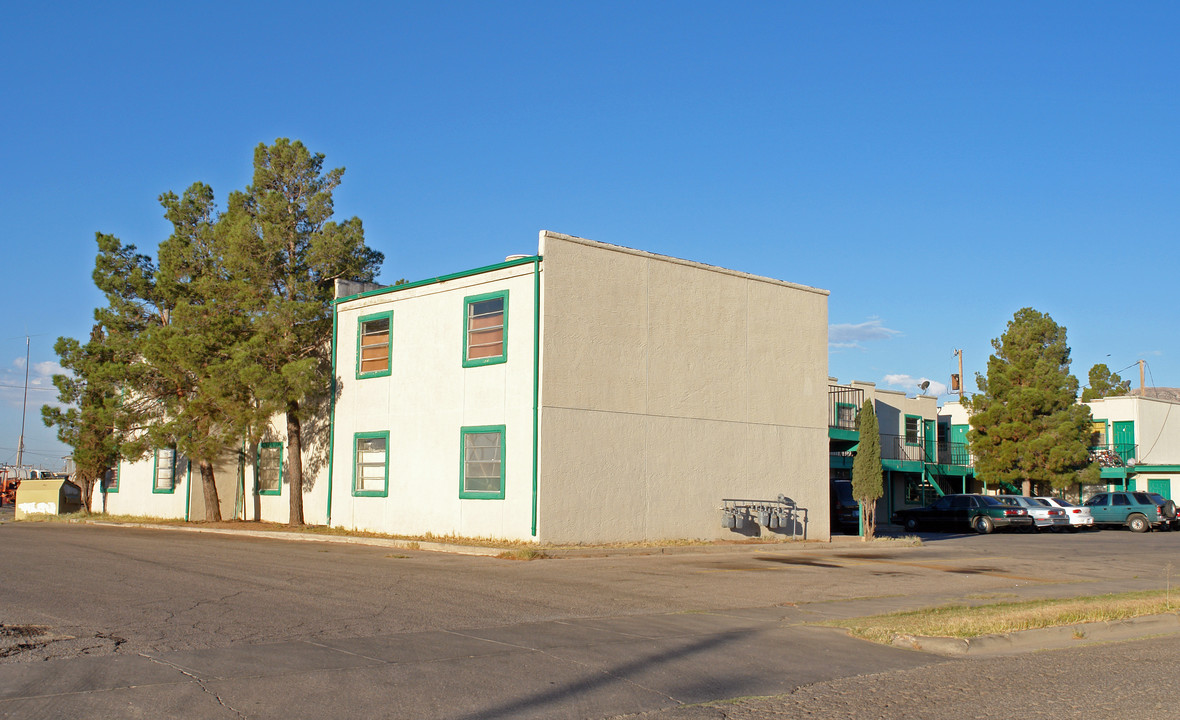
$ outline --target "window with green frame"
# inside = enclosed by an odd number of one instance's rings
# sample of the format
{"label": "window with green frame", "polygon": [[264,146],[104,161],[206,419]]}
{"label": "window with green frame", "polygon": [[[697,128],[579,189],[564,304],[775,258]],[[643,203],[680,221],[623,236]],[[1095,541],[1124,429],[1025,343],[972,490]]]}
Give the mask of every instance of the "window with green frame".
{"label": "window with green frame", "polygon": [[153,485],[153,493],[173,493],[176,485],[175,479],[176,469],[176,448],[162,448],[156,450],[154,454]]}
{"label": "window with green frame", "polygon": [[905,415],[905,441],[906,445],[919,445],[921,442],[921,416]]}
{"label": "window with green frame", "polygon": [[836,402],[836,427],[843,429],[857,429],[857,419],[859,407],[851,403]]}
{"label": "window with green frame", "polygon": [[117,463],[114,468],[108,470],[103,477],[102,491],[106,493],[118,493],[120,476],[119,466]]}
{"label": "window with green frame", "polygon": [[508,290],[498,292],[466,297],[464,303],[463,367],[472,367],[507,362],[507,324]]}
{"label": "window with green frame", "polygon": [[505,439],[505,426],[501,425],[465,427],[461,428],[461,451],[460,498],[469,499],[501,499],[505,497],[504,453]]}
{"label": "window with green frame", "polygon": [[261,495],[280,495],[282,486],[282,464],[283,442],[263,442],[258,445],[255,461],[255,479],[257,492]]}
{"label": "window with green frame", "polygon": [[392,311],[360,317],[358,321],[358,342],[356,375],[358,379],[386,376],[391,375],[392,333]]}
{"label": "window with green frame", "polygon": [[353,495],[360,497],[388,497],[389,431],[355,433],[354,438]]}

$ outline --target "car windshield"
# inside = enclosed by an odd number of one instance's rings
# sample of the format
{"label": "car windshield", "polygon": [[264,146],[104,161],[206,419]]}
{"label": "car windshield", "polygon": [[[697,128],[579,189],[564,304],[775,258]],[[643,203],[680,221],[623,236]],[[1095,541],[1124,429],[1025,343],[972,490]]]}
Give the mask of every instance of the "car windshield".
{"label": "car windshield", "polygon": [[992,496],[980,496],[980,499],[983,505],[992,506],[997,506],[1006,504],[996,498]]}
{"label": "car windshield", "polygon": [[1067,500],[1059,498],[1052,498],[1051,501],[1061,507],[1075,507],[1072,503]]}
{"label": "car windshield", "polygon": [[1053,507],[1052,503],[1047,500],[1040,498],[1035,499],[1035,501],[1038,504],[1042,506]]}

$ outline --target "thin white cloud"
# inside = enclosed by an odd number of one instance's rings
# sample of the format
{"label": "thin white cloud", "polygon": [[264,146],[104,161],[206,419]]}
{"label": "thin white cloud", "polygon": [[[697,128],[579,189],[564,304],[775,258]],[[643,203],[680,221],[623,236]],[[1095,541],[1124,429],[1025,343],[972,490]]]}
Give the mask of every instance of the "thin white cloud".
{"label": "thin white cloud", "polygon": [[890,339],[903,333],[883,326],[880,318],[872,318],[864,322],[855,324],[847,323],[829,325],[829,346],[835,348],[860,348],[862,342]]}
{"label": "thin white cloud", "polygon": [[937,396],[948,394],[948,386],[944,383],[932,380],[926,377],[916,377],[906,374],[887,374],[883,379],[884,385],[911,393],[919,393],[920,385],[924,382],[929,382],[928,389],[921,394]]}

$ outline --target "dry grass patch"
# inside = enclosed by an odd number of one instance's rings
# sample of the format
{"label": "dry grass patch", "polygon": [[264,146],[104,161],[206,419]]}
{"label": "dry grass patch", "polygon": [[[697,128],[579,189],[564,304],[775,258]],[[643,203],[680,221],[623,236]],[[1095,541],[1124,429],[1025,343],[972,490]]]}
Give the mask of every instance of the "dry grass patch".
{"label": "dry grass patch", "polygon": [[1169,590],[1159,590],[1074,598],[1042,600],[975,606],[952,606],[835,621],[822,624],[829,626],[846,628],[852,635],[876,642],[889,643],[897,635],[967,638],[1041,628],[1074,625],[1085,623],[1122,620],[1149,615],[1177,612],[1180,602],[1172,603]]}

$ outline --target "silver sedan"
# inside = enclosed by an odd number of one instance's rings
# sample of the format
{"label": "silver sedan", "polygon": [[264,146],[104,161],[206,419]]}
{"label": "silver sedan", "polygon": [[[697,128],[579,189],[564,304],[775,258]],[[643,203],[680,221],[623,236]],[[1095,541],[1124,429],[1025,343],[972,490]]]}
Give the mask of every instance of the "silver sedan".
{"label": "silver sedan", "polygon": [[1069,521],[1069,528],[1073,530],[1093,527],[1094,523],[1090,508],[1073,504],[1061,498],[1051,497],[1037,497],[1036,500],[1046,505],[1064,510]]}

